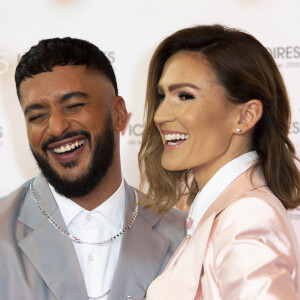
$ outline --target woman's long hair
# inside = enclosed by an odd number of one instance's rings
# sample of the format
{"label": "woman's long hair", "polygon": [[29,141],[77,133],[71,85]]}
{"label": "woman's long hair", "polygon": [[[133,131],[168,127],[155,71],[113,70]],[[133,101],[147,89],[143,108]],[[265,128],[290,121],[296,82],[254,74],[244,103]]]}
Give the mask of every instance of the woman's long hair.
{"label": "woman's long hair", "polygon": [[168,171],[162,168],[161,159],[163,152],[163,146],[160,135],[154,123],[154,115],[159,103],[157,96],[157,86],[166,62],[172,55],[179,51],[184,50],[200,53],[207,59],[215,73],[221,86],[225,88],[228,100],[234,103],[244,103],[252,99],[259,99],[263,105],[263,115],[254,128],[252,139],[252,150],[256,150],[259,156],[257,165],[261,165],[268,184],[273,193],[278,197],[286,208],[295,208],[300,204],[299,185],[299,172],[295,162],[296,158],[294,146],[288,137],[291,118],[290,107],[285,85],[274,60],[270,54],[262,44],[248,33],[218,25],[198,26],[181,30],[163,40],[154,53],[150,63],[148,77],[145,110],[145,125],[139,157],[139,164],[141,172],[142,186],[148,181],[149,189],[146,195],[147,206],[152,208],[159,212],[165,212],[178,203],[184,193],[188,195],[188,203],[191,204],[198,190],[195,180],[190,176],[191,171]]}

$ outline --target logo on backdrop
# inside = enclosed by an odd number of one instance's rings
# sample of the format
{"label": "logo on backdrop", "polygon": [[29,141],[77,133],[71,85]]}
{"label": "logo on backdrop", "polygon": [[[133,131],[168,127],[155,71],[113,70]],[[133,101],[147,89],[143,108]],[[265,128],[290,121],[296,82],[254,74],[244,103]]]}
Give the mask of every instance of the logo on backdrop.
{"label": "logo on backdrop", "polygon": [[103,51],[104,53],[110,61],[112,65],[116,60],[116,55],[114,51]]}
{"label": "logo on backdrop", "polygon": [[300,68],[300,46],[276,46],[272,47],[266,47],[267,49],[271,54],[275,60],[279,68]]}
{"label": "logo on backdrop", "polygon": [[6,58],[7,55],[5,53],[1,53],[0,51],[0,75],[3,74],[4,74],[8,71],[9,67],[9,64]]}
{"label": "logo on backdrop", "polygon": [[299,134],[300,130],[300,125],[299,121],[294,121],[290,123],[292,124],[291,125],[289,133],[292,134]]}
{"label": "logo on backdrop", "polygon": [[2,147],[4,143],[3,140],[3,129],[1,125],[0,128],[0,147]]}
{"label": "logo on backdrop", "polygon": [[132,112],[128,113],[128,122],[126,127],[121,133],[121,135],[125,137],[125,136],[128,137],[128,144],[131,145],[140,145],[141,143],[141,139],[143,131],[143,125],[139,123],[133,123],[132,120]]}

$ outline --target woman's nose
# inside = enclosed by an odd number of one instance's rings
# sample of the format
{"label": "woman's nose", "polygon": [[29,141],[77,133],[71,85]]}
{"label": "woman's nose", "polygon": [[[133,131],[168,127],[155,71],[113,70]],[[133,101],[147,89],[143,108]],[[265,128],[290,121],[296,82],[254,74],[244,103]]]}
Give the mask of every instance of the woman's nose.
{"label": "woman's nose", "polygon": [[171,121],[175,120],[174,119],[174,115],[171,103],[167,100],[169,99],[165,99],[165,100],[161,102],[155,113],[154,118],[154,122],[158,124],[161,123]]}

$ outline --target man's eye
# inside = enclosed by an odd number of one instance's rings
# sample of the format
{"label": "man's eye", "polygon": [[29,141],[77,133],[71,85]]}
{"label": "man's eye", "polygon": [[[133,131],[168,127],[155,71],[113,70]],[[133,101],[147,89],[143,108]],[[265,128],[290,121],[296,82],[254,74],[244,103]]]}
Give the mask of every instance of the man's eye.
{"label": "man's eye", "polygon": [[33,116],[32,116],[28,118],[29,123],[36,123],[40,122],[44,120],[46,116],[46,114],[38,114]]}
{"label": "man's eye", "polygon": [[178,96],[180,99],[181,100],[191,100],[196,98],[192,95],[192,94],[184,92],[182,92],[178,94]]}
{"label": "man's eye", "polygon": [[84,103],[78,103],[70,105],[66,108],[73,109],[79,108],[85,105]]}

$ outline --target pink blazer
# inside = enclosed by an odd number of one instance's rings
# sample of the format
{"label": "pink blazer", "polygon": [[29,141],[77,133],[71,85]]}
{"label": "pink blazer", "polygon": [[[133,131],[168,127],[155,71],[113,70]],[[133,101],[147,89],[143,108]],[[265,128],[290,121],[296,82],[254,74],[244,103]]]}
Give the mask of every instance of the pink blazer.
{"label": "pink blazer", "polygon": [[255,300],[293,300],[300,299],[299,258],[299,250],[297,240],[288,215],[282,204],[270,190],[267,185],[263,174],[260,168],[256,168],[253,173],[252,184],[250,178],[251,169],[242,174],[230,184],[227,188],[215,201],[205,214],[190,240],[186,237],[172,257],[163,273],[152,282],[147,292],[146,300],[235,300],[240,299]]}

